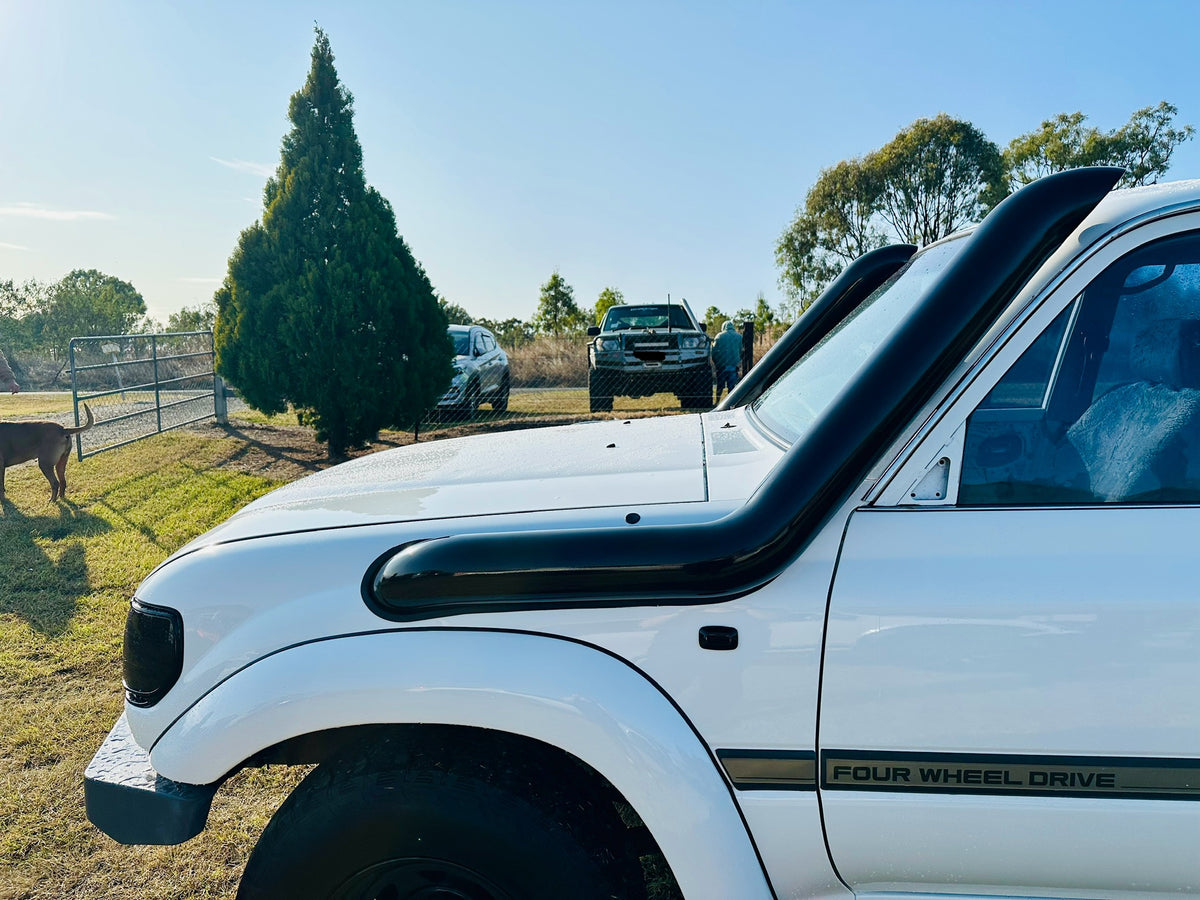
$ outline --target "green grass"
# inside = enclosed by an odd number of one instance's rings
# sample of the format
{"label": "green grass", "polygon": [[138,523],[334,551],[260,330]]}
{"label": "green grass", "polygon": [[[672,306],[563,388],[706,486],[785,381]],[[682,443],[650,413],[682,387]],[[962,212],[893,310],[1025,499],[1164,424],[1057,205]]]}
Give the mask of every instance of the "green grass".
{"label": "green grass", "polygon": [[[218,432],[178,430],[68,465],[71,502],[51,504],[45,479],[32,463],[7,470],[7,499],[0,511],[0,900],[71,900],[232,898],[246,859],[271,815],[306,771],[303,767],[252,769],[236,774],[216,795],[206,830],[198,837],[178,847],[123,847],[110,840],[86,821],[82,784],[83,770],[122,710],[121,644],[127,604],[140,581],[169,553],[280,483],[243,471],[247,441]],[[23,416],[60,412],[61,397],[23,397]],[[670,876],[659,873],[651,880],[652,898],[677,898]],[[294,426],[295,416],[239,415],[238,420]],[[12,412],[0,397],[0,413]]]}
{"label": "green grass", "polygon": [[121,847],[90,826],[83,811],[82,770],[121,711],[120,656],[125,611],[136,585],[171,551],[277,485],[267,479],[221,468],[242,449],[242,441],[182,431],[163,435],[69,466],[71,503],[50,504],[47,483],[34,465],[15,466],[7,472],[7,501],[0,513],[0,865],[0,898],[200,898],[232,896],[244,861],[266,821],[302,773],[276,768],[238,774],[217,796],[207,831],[195,840],[175,848]]}
{"label": "green grass", "polygon": [[39,392],[31,393],[24,392],[14,395],[0,392],[0,420],[45,416],[53,414],[73,411],[72,394],[60,392],[44,393]]}

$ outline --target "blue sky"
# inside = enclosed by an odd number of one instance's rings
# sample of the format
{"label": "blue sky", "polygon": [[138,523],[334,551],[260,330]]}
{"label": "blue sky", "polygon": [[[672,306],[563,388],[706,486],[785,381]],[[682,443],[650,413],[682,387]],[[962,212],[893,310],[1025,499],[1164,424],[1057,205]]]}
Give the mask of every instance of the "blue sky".
{"label": "blue sky", "polygon": [[[393,203],[401,231],[438,290],[479,317],[531,317],[540,286],[557,267],[585,306],[607,285],[633,300],[685,296],[698,312],[712,304],[727,311],[751,304],[758,292],[780,301],[773,245],[822,168],[880,146],[915,119],[943,112],[971,121],[1000,146],[1059,112],[1083,111],[1100,129],[1119,127],[1135,109],[1167,100],[1179,107],[1178,122],[1200,125],[1200,76],[1196,60],[1200,2],[792,2],[393,2],[63,2],[59,0],[0,0],[0,280],[55,280],[74,268],[96,268],[134,283],[157,318],[212,297],[240,231],[260,216],[262,184],[277,162],[289,97],[306,78],[315,20],[329,33],[340,77],[353,93],[367,179]],[[1169,178],[1200,178],[1200,140],[1178,150]]]}

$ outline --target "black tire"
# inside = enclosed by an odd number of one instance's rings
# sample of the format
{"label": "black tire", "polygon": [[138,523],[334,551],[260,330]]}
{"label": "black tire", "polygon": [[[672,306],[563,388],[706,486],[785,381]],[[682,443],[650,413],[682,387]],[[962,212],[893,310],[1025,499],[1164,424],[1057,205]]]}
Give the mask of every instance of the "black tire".
{"label": "black tire", "polygon": [[496,397],[491,403],[492,410],[496,413],[504,413],[508,410],[510,391],[510,382],[507,374],[503,380],[500,391]]}
{"label": "black tire", "polygon": [[613,407],[613,388],[611,376],[598,373],[593,370],[589,370],[589,379],[588,383],[589,395],[589,412],[610,412]]}
{"label": "black tire", "polygon": [[454,766],[428,759],[408,759],[402,766],[394,759],[358,757],[322,764],[295,789],[269,823],[245,868],[237,900],[312,898],[349,900],[436,898],[471,900],[606,900],[646,896],[638,858],[623,851],[621,824],[610,804],[607,810],[584,797],[528,787],[530,778],[505,778],[502,761]]}

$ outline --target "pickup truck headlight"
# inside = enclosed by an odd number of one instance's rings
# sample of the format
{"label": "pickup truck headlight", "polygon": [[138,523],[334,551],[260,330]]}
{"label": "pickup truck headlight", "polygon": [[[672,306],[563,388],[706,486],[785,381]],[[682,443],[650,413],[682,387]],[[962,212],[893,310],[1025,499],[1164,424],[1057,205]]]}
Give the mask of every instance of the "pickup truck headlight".
{"label": "pickup truck headlight", "polygon": [[610,352],[620,350],[621,345],[620,340],[615,338],[601,339],[598,338],[595,342],[595,346],[600,351]]}
{"label": "pickup truck headlight", "polygon": [[708,339],[703,336],[695,335],[697,336],[686,336],[681,339],[680,344],[681,348],[686,349],[698,349],[707,346]]}
{"label": "pickup truck headlight", "polygon": [[144,708],[153,706],[166,694],[179,678],[182,670],[184,645],[182,616],[175,610],[142,603],[135,598],[131,603],[126,622],[123,655],[123,679],[127,700],[131,705]]}

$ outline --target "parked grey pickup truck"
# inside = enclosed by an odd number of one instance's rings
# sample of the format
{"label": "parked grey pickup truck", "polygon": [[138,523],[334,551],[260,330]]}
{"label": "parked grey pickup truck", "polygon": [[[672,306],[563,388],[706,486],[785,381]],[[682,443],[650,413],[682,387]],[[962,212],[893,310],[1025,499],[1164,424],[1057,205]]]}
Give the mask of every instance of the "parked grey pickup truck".
{"label": "parked grey pickup truck", "polygon": [[683,302],[612,306],[606,313],[601,324],[588,329],[589,392],[590,410],[594,412],[611,410],[614,396],[644,397],[659,393],[675,393],[683,408],[710,409],[713,404],[713,374],[711,366],[711,341],[687,305]]}

